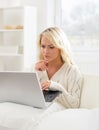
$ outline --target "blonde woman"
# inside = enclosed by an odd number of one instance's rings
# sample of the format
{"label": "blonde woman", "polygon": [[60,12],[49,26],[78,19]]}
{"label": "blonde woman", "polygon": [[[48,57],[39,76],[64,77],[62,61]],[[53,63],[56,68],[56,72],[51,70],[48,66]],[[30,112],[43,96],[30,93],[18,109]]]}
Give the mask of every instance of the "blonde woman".
{"label": "blonde woman", "polygon": [[65,34],[60,28],[56,27],[51,27],[49,28],[48,28],[41,33],[38,39],[38,52],[39,52],[38,56],[38,60],[35,65],[35,70],[37,71],[41,84],[42,90],[58,90],[62,91],[62,95],[61,93],[54,101],[51,106],[50,106],[45,110],[40,112],[43,113],[39,115],[37,119],[32,123],[33,127],[30,129],[33,130],[39,129],[39,123],[40,125],[42,121],[46,121],[46,117],[51,116],[49,115],[59,111],[64,110],[68,108],[78,108],[80,104],[80,99],[82,83],[82,76],[78,68],[74,62],[72,57],[70,45]]}
{"label": "blonde woman", "polygon": [[42,89],[43,90],[47,89],[52,90],[61,90],[62,92],[62,94],[54,101],[61,106],[65,108],[78,108],[80,103],[80,99],[82,82],[82,76],[79,70],[73,60],[71,51],[70,44],[65,34],[60,28],[56,27],[51,27],[49,28],[48,28],[41,33],[38,40],[38,46],[39,52],[38,59],[39,59],[37,63],[35,64],[35,68],[37,72],[41,83]]}

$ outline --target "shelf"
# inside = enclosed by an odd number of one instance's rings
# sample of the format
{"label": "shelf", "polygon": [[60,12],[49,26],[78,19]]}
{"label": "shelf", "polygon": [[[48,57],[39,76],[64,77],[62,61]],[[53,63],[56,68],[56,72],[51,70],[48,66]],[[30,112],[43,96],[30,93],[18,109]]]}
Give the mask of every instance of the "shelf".
{"label": "shelf", "polygon": [[18,9],[23,8],[21,9],[29,7],[30,9],[30,6],[6,6],[4,7],[0,7],[0,10],[9,10],[13,9],[11,10]]}
{"label": "shelf", "polygon": [[1,52],[0,57],[10,57],[8,56],[19,57],[24,55],[22,54],[12,54],[2,53]]}
{"label": "shelf", "polygon": [[0,29],[0,32],[22,32],[24,30],[22,29],[8,29],[10,30],[6,29]]}
{"label": "shelf", "polygon": [[24,59],[22,55],[13,55],[15,56],[9,55],[4,55],[6,56],[2,55],[2,57],[0,54],[0,71],[19,71],[23,70],[24,63]]}
{"label": "shelf", "polygon": [[36,52],[37,28],[37,12],[36,7],[30,6],[17,6],[15,7],[8,7],[0,8],[0,63],[3,64],[4,68],[4,70],[14,70],[14,71],[23,69],[24,68],[30,68],[35,60],[36,60]]}

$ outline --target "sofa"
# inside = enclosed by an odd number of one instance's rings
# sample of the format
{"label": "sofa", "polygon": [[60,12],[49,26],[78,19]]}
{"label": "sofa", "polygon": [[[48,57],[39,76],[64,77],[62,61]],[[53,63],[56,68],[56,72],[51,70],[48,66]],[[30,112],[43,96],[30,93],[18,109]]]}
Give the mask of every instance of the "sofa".
{"label": "sofa", "polygon": [[10,103],[4,102],[6,103],[0,103],[0,130],[62,130],[99,130],[99,75],[84,74],[84,79],[81,97],[81,101],[80,108],[71,109],[67,109],[59,112],[56,112],[46,118],[40,122],[36,128],[33,128],[32,123],[33,125],[33,117],[41,114],[43,110],[39,109],[39,111],[34,111],[32,107],[19,104]]}

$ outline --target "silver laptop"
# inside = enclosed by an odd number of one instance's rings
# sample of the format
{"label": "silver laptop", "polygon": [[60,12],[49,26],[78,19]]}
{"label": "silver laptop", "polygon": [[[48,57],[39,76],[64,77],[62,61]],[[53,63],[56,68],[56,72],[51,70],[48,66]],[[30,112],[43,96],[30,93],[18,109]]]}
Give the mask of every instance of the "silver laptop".
{"label": "silver laptop", "polygon": [[[50,102],[51,103],[45,102],[44,93],[43,93],[39,82],[37,73],[33,72],[0,72],[0,102],[11,102],[27,105],[40,108],[45,108],[49,105],[52,103]],[[58,94],[54,95],[57,96],[57,95]]]}

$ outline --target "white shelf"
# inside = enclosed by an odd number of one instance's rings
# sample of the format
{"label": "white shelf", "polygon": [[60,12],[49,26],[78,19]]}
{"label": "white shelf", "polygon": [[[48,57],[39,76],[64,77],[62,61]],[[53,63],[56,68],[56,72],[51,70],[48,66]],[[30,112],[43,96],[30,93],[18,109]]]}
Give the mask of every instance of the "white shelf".
{"label": "white shelf", "polygon": [[[25,5],[27,6],[23,6],[19,5],[21,6],[10,6],[0,7],[0,10],[10,10],[21,9],[29,7],[30,9],[30,6]],[[35,8],[34,6],[33,8]],[[31,7],[32,7],[32,6],[31,5]]]}
{"label": "white shelf", "polygon": [[10,30],[6,29],[0,29],[0,32],[23,32],[25,30],[21,29],[8,29]]}
{"label": "white shelf", "polygon": [[12,56],[15,57],[19,57],[24,55],[22,54],[12,54],[2,53],[1,52],[0,57],[6,57],[4,56],[8,57]]}
{"label": "white shelf", "polygon": [[31,66],[36,59],[36,44],[37,28],[37,24],[36,26],[37,20],[37,14],[36,7],[28,6],[23,6],[25,7],[19,6],[15,6],[17,7],[8,7],[0,8],[0,64],[5,67],[2,67],[4,71],[23,71],[23,68],[31,68]]}

